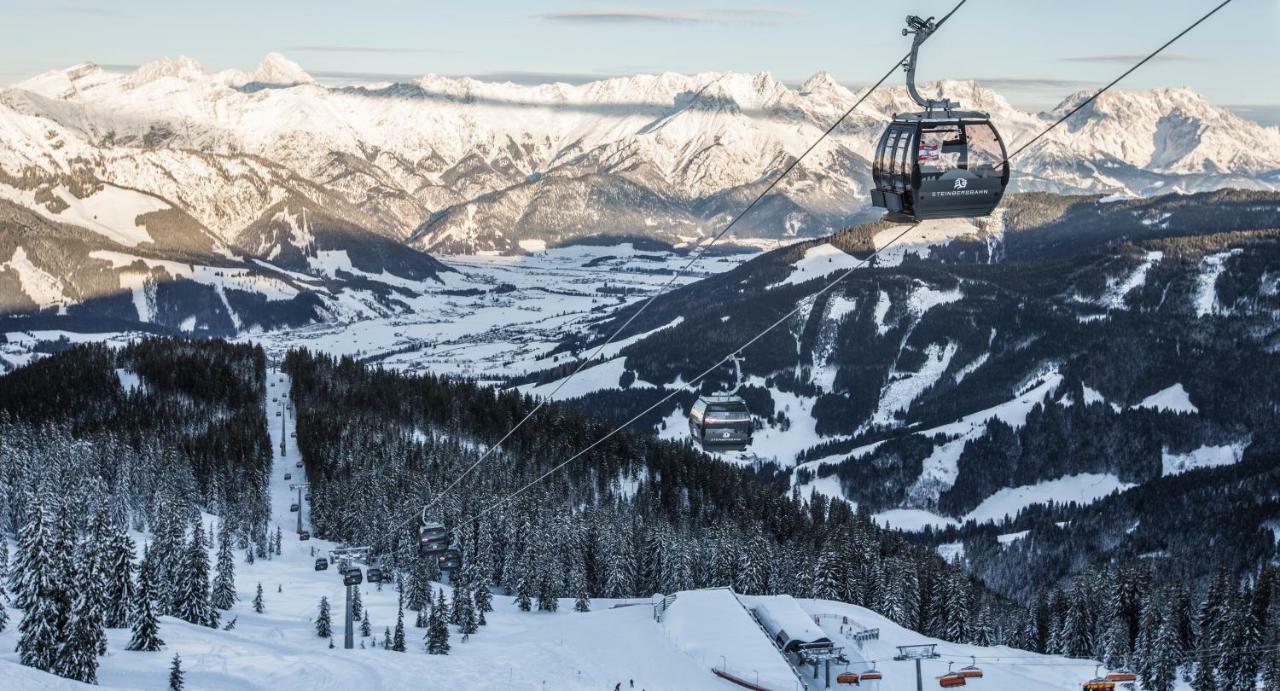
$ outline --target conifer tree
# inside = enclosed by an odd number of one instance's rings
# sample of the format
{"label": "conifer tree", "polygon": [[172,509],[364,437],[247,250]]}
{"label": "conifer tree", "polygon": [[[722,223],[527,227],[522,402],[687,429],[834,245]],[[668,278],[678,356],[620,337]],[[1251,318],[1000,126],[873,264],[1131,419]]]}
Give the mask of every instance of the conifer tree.
{"label": "conifer tree", "polygon": [[351,603],[351,616],[356,620],[360,619],[363,611],[363,606],[360,593],[360,587],[355,587]]}
{"label": "conifer tree", "polygon": [[549,574],[544,574],[539,582],[537,604],[539,611],[543,611],[554,612],[558,610],[558,601],[553,580]]}
{"label": "conifer tree", "polygon": [[428,628],[429,614],[435,607],[429,606],[419,610],[416,614],[415,622],[414,624],[415,628]]}
{"label": "conifer tree", "polygon": [[371,636],[371,624],[369,619],[368,610],[366,609],[363,613],[360,628],[362,637],[367,637]]}
{"label": "conifer tree", "polygon": [[253,600],[253,606],[254,612],[259,614],[263,613],[265,608],[264,606],[263,591],[262,585],[260,582],[257,584],[255,596]]}
{"label": "conifer tree", "polygon": [[176,652],[171,662],[169,678],[169,691],[183,691],[184,687],[184,673],[181,667],[181,658]]}
{"label": "conifer tree", "polygon": [[532,588],[527,574],[521,574],[517,586],[515,601],[520,611],[529,612],[532,608]]}
{"label": "conifer tree", "polygon": [[179,574],[179,598],[176,604],[176,616],[190,623],[216,628],[220,618],[218,611],[210,606],[209,583],[209,557],[202,524],[198,516],[193,522],[192,535],[185,552],[184,567]]}
{"label": "conifer tree", "polygon": [[460,632],[468,635],[476,633],[479,625],[476,608],[469,593],[454,609],[456,615],[460,606],[462,609],[462,614],[458,615],[460,620],[459,627]]}
{"label": "conifer tree", "polygon": [[431,611],[428,624],[428,631],[426,635],[426,646],[428,654],[437,655],[447,655],[450,649],[448,625],[447,620],[448,610],[443,589],[440,589],[435,606]]}
{"label": "conifer tree", "polygon": [[397,619],[394,636],[391,647],[392,651],[401,652],[406,652],[406,642],[404,620],[404,604],[402,596],[398,605]]}
{"label": "conifer tree", "polygon": [[[58,657],[53,671],[61,676],[88,684],[96,684],[98,663],[99,646],[105,647],[97,601],[93,587],[81,589],[75,600],[72,613],[58,653]],[[85,568],[89,567],[88,560],[85,560]]]}
{"label": "conifer tree", "polygon": [[332,627],[330,607],[327,597],[322,596],[319,605],[318,615],[315,621],[316,636],[323,638],[329,638],[332,634]]}
{"label": "conifer tree", "polygon": [[231,532],[228,521],[223,520],[219,533],[219,544],[217,558],[216,575],[214,579],[211,597],[211,606],[217,609],[228,610],[232,608],[236,600],[235,575],[235,568],[232,550]]}
{"label": "conifer tree", "polygon": [[481,577],[477,582],[476,588],[474,596],[474,600],[478,613],[482,615],[487,612],[492,612],[494,608],[492,604],[492,594],[489,587],[489,581],[485,578]]}
{"label": "conifer tree", "polygon": [[36,503],[20,536],[18,557],[15,566],[15,590],[18,604],[25,612],[18,628],[20,633],[17,649],[21,664],[47,671],[54,671],[70,614],[70,605],[62,586],[74,577],[55,556],[60,553],[68,555],[75,545],[69,540],[59,540],[60,531],[57,525],[47,527],[45,520],[49,510],[48,500],[42,496]]}
{"label": "conifer tree", "polygon": [[165,644],[159,636],[159,626],[154,599],[154,588],[151,581],[152,573],[150,569],[140,569],[138,575],[138,584],[134,592],[132,636],[127,648],[131,651],[153,652],[159,650]]}
{"label": "conifer tree", "polygon": [[135,546],[128,534],[125,526],[119,523],[113,523],[103,554],[104,562],[100,570],[105,576],[103,597],[104,603],[103,624],[109,628],[122,628],[130,625],[131,621],[130,607],[134,600],[134,570],[133,557]]}
{"label": "conifer tree", "polygon": [[384,627],[384,634],[381,648],[382,647],[385,650],[390,650],[392,645],[390,627]]}

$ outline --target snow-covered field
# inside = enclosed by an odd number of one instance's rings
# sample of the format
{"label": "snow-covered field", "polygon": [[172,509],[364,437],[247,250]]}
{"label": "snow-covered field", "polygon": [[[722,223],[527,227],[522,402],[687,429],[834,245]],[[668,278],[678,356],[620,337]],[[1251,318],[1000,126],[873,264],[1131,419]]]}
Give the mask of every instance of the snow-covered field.
{"label": "snow-covered field", "polygon": [[[263,344],[269,351],[279,355],[292,346],[371,359],[385,367],[408,371],[428,371],[487,379],[545,369],[558,361],[548,353],[567,335],[581,330],[585,324],[620,306],[651,296],[669,281],[673,272],[687,264],[690,257],[681,253],[636,250],[630,243],[613,246],[569,246],[516,257],[491,253],[440,258],[462,275],[450,276],[447,290],[434,289],[418,299],[414,315],[354,320],[337,326],[329,324],[242,337]],[[754,255],[706,256],[675,282],[677,286],[731,269]],[[596,389],[574,381],[578,395]],[[617,343],[601,355],[611,358],[622,346]],[[616,376],[611,382],[598,382],[597,389],[618,385]]]}

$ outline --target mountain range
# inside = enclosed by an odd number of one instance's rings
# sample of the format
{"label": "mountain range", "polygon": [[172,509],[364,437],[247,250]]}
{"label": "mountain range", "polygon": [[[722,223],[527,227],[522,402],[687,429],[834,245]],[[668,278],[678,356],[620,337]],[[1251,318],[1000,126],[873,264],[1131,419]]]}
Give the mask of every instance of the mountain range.
{"label": "mountain range", "polygon": [[[197,333],[232,333],[420,309],[408,302],[425,291],[404,281],[446,288],[448,270],[425,253],[522,253],[598,235],[653,238],[684,246],[712,233],[861,96],[821,72],[793,89],[768,74],[725,73],[638,75],[582,84],[515,85],[429,75],[413,82],[334,87],[320,85],[295,63],[272,53],[253,71],[210,72],[189,58],[161,59],[122,74],[89,63],[43,74],[0,90],[0,308],[5,314],[78,310],[103,318],[139,321]],[[1184,88],[1108,93],[1015,161],[1014,189],[1131,196],[1231,188],[1280,189],[1280,129],[1247,121]],[[738,236],[780,238],[824,235],[868,216],[869,159],[880,132],[893,113],[913,109],[903,87],[879,89],[735,229]],[[943,82],[926,88],[992,114],[1010,146],[1018,145],[1086,96],[1076,93],[1048,114],[1023,113],[975,82]]]}

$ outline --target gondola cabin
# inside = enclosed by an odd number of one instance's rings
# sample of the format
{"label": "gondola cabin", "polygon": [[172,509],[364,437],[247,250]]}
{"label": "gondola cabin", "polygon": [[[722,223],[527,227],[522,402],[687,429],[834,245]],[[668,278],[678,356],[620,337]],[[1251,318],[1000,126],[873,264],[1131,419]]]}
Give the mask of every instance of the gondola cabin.
{"label": "gondola cabin", "polygon": [[315,567],[314,567],[316,571],[324,571],[328,569],[329,565],[328,560],[324,557],[315,559]]}
{"label": "gondola cabin", "polygon": [[369,583],[379,583],[384,580],[382,570],[378,567],[372,566],[367,569],[366,576]]}
{"label": "gondola cabin", "polygon": [[303,530],[298,533],[298,539],[301,541],[306,541],[310,540],[311,536],[310,531]]}
{"label": "gondola cabin", "polygon": [[363,581],[363,577],[359,568],[351,568],[342,573],[344,586],[360,585]]}
{"label": "gondola cabin", "polygon": [[428,556],[435,555],[448,549],[449,545],[449,533],[443,524],[436,522],[424,522],[419,528],[419,550],[421,555]]}
{"label": "gondola cabin", "polygon": [[300,508],[299,504],[296,503],[292,503],[290,507],[290,512],[299,512]]}
{"label": "gondola cabin", "polygon": [[753,434],[753,420],[749,409],[745,401],[741,396],[730,394],[715,394],[701,397],[693,404],[688,417],[690,432],[694,440],[704,448],[731,449],[744,449],[751,443]]}
{"label": "gondola cabin", "polygon": [[929,219],[981,217],[990,215],[999,203],[1008,184],[1010,173],[1004,143],[987,114],[978,112],[930,111],[897,115],[880,139],[873,165],[872,204],[888,211],[887,220],[909,222]]}
{"label": "gondola cabin", "polygon": [[859,675],[856,673],[849,672],[839,673],[836,679],[836,684],[848,685],[852,685],[856,686],[859,685]]}
{"label": "gondola cabin", "polygon": [[461,564],[461,555],[459,550],[450,548],[440,552],[437,556],[437,564],[442,571],[451,571],[460,568]]}

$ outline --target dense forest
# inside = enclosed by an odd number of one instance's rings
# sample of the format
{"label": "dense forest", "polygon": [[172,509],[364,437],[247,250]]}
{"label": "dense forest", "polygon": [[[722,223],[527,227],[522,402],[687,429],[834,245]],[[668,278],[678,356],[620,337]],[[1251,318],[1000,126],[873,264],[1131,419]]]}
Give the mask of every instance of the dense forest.
{"label": "dense forest", "polygon": [[[130,650],[157,650],[162,643],[157,616],[170,615],[204,626],[218,626],[220,610],[230,607],[235,596],[232,547],[243,549],[248,560],[271,556],[267,483],[272,455],[262,406],[266,361],[260,348],[153,338],[115,350],[99,345],[77,345],[0,378],[0,530],[15,537],[18,549],[11,562],[0,550],[0,568],[15,606],[23,610],[18,647],[21,663],[80,681],[96,682],[97,658],[108,650],[104,629],[132,627]],[[143,558],[137,562],[130,528],[148,536]],[[217,514],[218,536],[206,535],[201,512]],[[218,555],[215,575],[207,549],[216,542]],[[0,606],[0,630],[9,619]]]}

